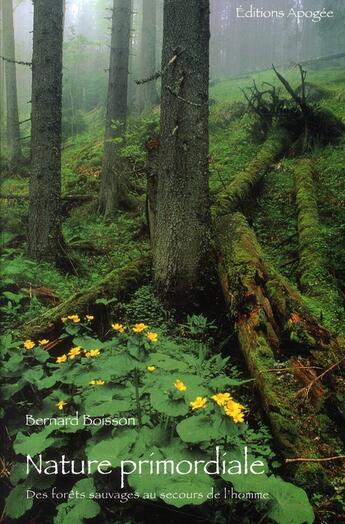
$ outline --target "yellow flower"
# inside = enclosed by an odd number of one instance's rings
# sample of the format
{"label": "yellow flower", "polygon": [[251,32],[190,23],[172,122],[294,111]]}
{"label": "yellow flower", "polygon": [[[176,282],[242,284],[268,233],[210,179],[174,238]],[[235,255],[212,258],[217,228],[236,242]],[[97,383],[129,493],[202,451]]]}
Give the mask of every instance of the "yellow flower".
{"label": "yellow flower", "polygon": [[105,384],[105,381],[100,379],[96,380],[92,380],[88,383],[91,385],[101,385]]}
{"label": "yellow flower", "polygon": [[25,349],[30,350],[34,348],[35,347],[35,343],[32,340],[28,339],[26,340],[25,340],[23,344]]}
{"label": "yellow flower", "polygon": [[153,366],[148,366],[147,369],[149,372],[153,372],[157,369],[156,366],[155,366],[151,365]]}
{"label": "yellow flower", "polygon": [[70,315],[66,318],[69,320],[70,320],[75,323],[79,323],[80,321],[80,317],[76,314],[72,314],[74,315]]}
{"label": "yellow flower", "polygon": [[158,334],[153,332],[150,332],[146,334],[147,338],[150,342],[157,342],[158,338]]}
{"label": "yellow flower", "polygon": [[68,405],[66,404],[68,403],[63,400],[61,400],[57,402],[56,405],[59,410],[63,410],[64,408],[64,406]]}
{"label": "yellow flower", "polygon": [[244,414],[242,413],[234,413],[232,416],[233,419],[235,423],[243,423],[244,421]]}
{"label": "yellow flower", "polygon": [[233,419],[235,423],[240,422],[244,422],[244,415],[243,410],[245,409],[243,405],[232,400],[230,400],[225,404],[224,409],[225,414]]}
{"label": "yellow flower", "polygon": [[198,396],[194,401],[190,402],[190,407],[191,405],[192,410],[200,409],[205,407],[207,403],[207,398],[205,397]]}
{"label": "yellow flower", "polygon": [[143,331],[148,328],[148,325],[147,325],[143,323],[138,323],[133,326],[132,331],[135,333],[139,333]]}
{"label": "yellow flower", "polygon": [[90,321],[94,319],[94,315],[86,315],[86,320]]}
{"label": "yellow flower", "polygon": [[78,347],[71,348],[68,354],[69,359],[73,359],[81,353],[81,347],[77,346]]}
{"label": "yellow flower", "polygon": [[44,346],[48,344],[49,342],[49,340],[47,339],[41,339],[43,340],[39,340],[39,344],[42,346]]}
{"label": "yellow flower", "polygon": [[177,390],[183,392],[181,391],[186,391],[187,389],[186,385],[181,381],[182,380],[177,379],[174,384],[174,385]]}
{"label": "yellow flower", "polygon": [[56,363],[62,363],[66,362],[67,358],[67,355],[65,354],[56,358]]}
{"label": "yellow flower", "polygon": [[64,323],[69,319],[66,317],[61,317],[61,321]]}
{"label": "yellow flower", "polygon": [[118,323],[114,323],[110,326],[112,326],[112,329],[121,333],[123,333],[125,330],[125,326],[124,328],[123,324]]}
{"label": "yellow flower", "polygon": [[219,393],[217,394],[216,394],[211,397],[218,405],[219,406],[224,406],[226,402],[230,401],[232,397],[231,396],[229,393]]}
{"label": "yellow flower", "polygon": [[95,349],[85,352],[85,355],[87,358],[92,357],[96,357],[100,355],[100,350],[98,349]]}

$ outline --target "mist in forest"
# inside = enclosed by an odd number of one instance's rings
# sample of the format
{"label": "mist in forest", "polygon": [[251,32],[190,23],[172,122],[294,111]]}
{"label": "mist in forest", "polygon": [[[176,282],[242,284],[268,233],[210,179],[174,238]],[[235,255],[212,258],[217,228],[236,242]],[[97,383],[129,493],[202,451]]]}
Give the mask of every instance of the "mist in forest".
{"label": "mist in forest", "polygon": [[[284,66],[323,56],[328,56],[343,52],[345,48],[344,28],[345,24],[345,4],[343,0],[264,0],[257,2],[246,0],[210,0],[210,80],[213,81],[271,67],[272,63]],[[65,136],[84,130],[81,113],[106,104],[106,98],[111,26],[111,12],[112,2],[108,0],[66,0],[65,9],[63,62],[63,115]],[[129,111],[143,111],[143,88],[135,83],[143,73],[142,43],[146,33],[143,29],[143,5],[151,0],[128,0],[132,5],[131,49],[129,60],[128,97]],[[14,0],[14,20],[16,55],[18,61],[30,62],[32,53],[33,7],[31,0]],[[17,75],[19,112],[22,118],[30,116],[31,72],[27,66],[17,66]],[[163,0],[154,0],[155,14],[155,72],[160,70],[163,24]]]}

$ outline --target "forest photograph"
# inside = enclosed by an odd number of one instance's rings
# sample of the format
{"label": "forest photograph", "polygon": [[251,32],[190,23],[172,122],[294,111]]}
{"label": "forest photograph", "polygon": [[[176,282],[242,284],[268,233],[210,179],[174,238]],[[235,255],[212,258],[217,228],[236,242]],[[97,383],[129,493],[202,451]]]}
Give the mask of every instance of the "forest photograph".
{"label": "forest photograph", "polygon": [[0,217],[1,221],[0,350],[0,524],[345,524],[345,0],[15,0],[0,0]]}

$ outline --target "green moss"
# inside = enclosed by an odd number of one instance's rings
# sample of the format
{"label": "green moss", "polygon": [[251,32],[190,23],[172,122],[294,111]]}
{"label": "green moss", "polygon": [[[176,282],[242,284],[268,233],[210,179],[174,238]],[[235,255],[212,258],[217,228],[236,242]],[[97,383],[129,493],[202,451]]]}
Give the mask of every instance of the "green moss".
{"label": "green moss", "polygon": [[251,195],[253,191],[272,164],[283,152],[286,148],[289,142],[289,137],[287,132],[280,128],[274,128],[270,133],[266,141],[260,149],[255,157],[242,172],[237,175],[219,194],[216,203],[217,209],[225,211],[229,213],[236,211],[240,204],[246,201]]}
{"label": "green moss", "polygon": [[336,322],[332,325],[337,325],[340,321],[345,319],[342,307],[342,299],[340,295],[334,278],[330,273],[328,267],[327,254],[327,247],[323,237],[322,230],[319,218],[318,207],[314,183],[313,166],[310,159],[302,159],[295,164],[294,169],[294,173],[296,192],[296,202],[298,214],[299,254],[299,279],[302,290],[308,295],[317,300],[323,309],[329,312]]}
{"label": "green moss", "polygon": [[308,488],[311,490],[315,490],[319,491],[323,493],[332,492],[332,486],[330,480],[327,475],[324,469],[317,463],[307,462],[296,466],[294,473],[294,481],[301,486]]}

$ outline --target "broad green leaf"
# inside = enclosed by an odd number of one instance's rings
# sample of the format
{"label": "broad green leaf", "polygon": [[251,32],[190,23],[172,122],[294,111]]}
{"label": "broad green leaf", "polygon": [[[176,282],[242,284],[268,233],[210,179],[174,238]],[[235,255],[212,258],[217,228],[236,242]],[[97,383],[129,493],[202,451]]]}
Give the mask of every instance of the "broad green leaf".
{"label": "broad green leaf", "polygon": [[34,456],[41,453],[53,444],[55,439],[49,436],[55,428],[54,426],[47,426],[39,432],[33,433],[29,436],[26,436],[21,432],[18,433],[13,445],[14,449],[17,454],[27,455],[28,454]]}
{"label": "broad green leaf", "polygon": [[186,371],[188,368],[187,364],[184,362],[173,358],[168,355],[161,353],[153,353],[150,359],[150,364],[154,365],[161,369],[168,371],[175,371],[173,370],[182,371]]}
{"label": "broad green leaf", "polygon": [[[249,473],[240,475],[222,474],[222,479],[230,481],[236,491],[241,492],[268,493],[270,497],[268,500],[269,508],[267,516],[279,524],[311,524],[315,521],[313,511],[306,494],[303,489],[272,475],[268,476],[265,474],[255,474]],[[229,460],[238,460],[243,462],[243,454],[238,449]],[[252,463],[255,457],[249,455],[248,462]]]}
{"label": "broad green leaf", "polygon": [[[141,460],[158,461],[168,461],[166,465],[168,474],[157,473],[156,468],[152,474],[150,468],[143,466],[141,474],[135,472],[127,476],[128,481],[130,486],[134,489],[142,496],[148,492],[156,494],[156,498],[160,498],[170,505],[177,507],[182,507],[186,505],[199,505],[206,501],[207,495],[213,487],[213,479],[208,475],[202,471],[196,473],[181,474],[171,470],[171,460],[175,466],[183,460],[183,464],[181,471],[186,471],[186,461],[194,462],[196,460],[209,460],[208,456],[198,452],[191,451],[180,442],[175,439],[170,446],[155,448],[147,451],[141,458]],[[199,493],[195,498],[186,497],[186,493]],[[176,493],[176,498],[168,498],[169,493]],[[159,467],[163,468],[162,463]]]}
{"label": "broad green leaf", "polygon": [[221,418],[210,414],[209,416],[200,414],[189,417],[179,423],[176,428],[177,433],[184,442],[196,443],[218,439],[222,436],[222,432],[220,430]]}
{"label": "broad green leaf", "polygon": [[35,385],[40,381],[42,377],[44,372],[41,366],[36,366],[32,368],[25,370],[23,374],[23,378],[30,384]]}
{"label": "broad green leaf", "polygon": [[280,524],[299,524],[303,522],[305,524],[312,524],[314,521],[314,514],[305,491],[303,489],[292,484],[284,481],[279,477],[270,476],[263,484],[260,490],[264,490],[269,493],[273,499],[272,505],[268,515],[271,519]]}
{"label": "broad green leaf", "polygon": [[99,349],[103,346],[103,344],[98,338],[94,338],[87,336],[78,336],[73,339],[73,344],[76,346],[80,346],[81,348],[86,350]]}
{"label": "broad green leaf", "polygon": [[12,489],[10,493],[6,499],[5,506],[5,512],[7,516],[13,519],[17,519],[21,517],[29,510],[30,510],[33,504],[33,498],[27,498],[27,492],[28,486],[25,484],[19,484],[14,488]]}
{"label": "broad green leaf", "polygon": [[84,524],[84,519],[90,519],[95,517],[99,514],[100,510],[99,504],[92,500],[95,489],[94,483],[92,478],[86,478],[77,482],[73,487],[74,492],[78,491],[79,494],[84,494],[84,498],[70,498],[68,501],[57,506],[58,513],[54,519],[54,524]]}
{"label": "broad green leaf", "polygon": [[182,397],[179,399],[173,399],[169,397],[167,393],[159,389],[152,390],[150,396],[152,407],[159,412],[173,417],[182,416],[187,414],[189,409],[187,404],[184,398]]}
{"label": "broad green leaf", "polygon": [[115,437],[106,439],[95,443],[92,439],[87,442],[86,453],[88,460],[109,460],[114,468],[118,466],[121,460],[125,460],[126,458],[131,459],[130,449],[138,437],[138,432],[134,429],[127,429],[117,432]]}
{"label": "broad green leaf", "polygon": [[17,462],[12,465],[11,470],[10,477],[10,481],[12,485],[17,485],[21,480],[25,480],[27,477],[26,468],[26,464],[22,462]]}

